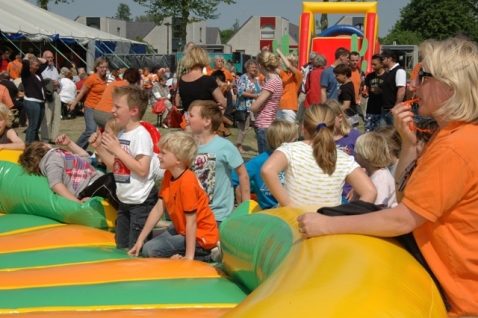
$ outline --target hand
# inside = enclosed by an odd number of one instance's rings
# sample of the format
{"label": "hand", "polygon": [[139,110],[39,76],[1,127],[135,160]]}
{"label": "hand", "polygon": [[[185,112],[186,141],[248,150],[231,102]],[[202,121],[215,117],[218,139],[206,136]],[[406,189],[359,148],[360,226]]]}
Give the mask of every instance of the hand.
{"label": "hand", "polygon": [[67,146],[71,143],[71,139],[65,134],[63,134],[59,136],[55,139],[55,144],[63,146]]}
{"label": "hand", "polygon": [[297,219],[299,230],[302,234],[302,238],[306,239],[307,238],[319,236],[326,235],[326,222],[328,221],[329,217],[323,215],[315,212],[311,212],[300,215]]}
{"label": "hand", "polygon": [[101,145],[112,154],[115,155],[116,155],[121,148],[119,141],[116,136],[111,136],[107,134],[102,134],[101,141]]}
{"label": "hand", "polygon": [[225,110],[225,105],[224,107],[221,103],[217,103],[218,106],[221,111]]}
{"label": "hand", "polygon": [[403,143],[407,142],[415,146],[417,141],[416,136],[416,132],[410,130],[410,122],[413,122],[414,113],[411,111],[411,107],[405,103],[399,103],[392,108],[392,112],[394,119],[394,125],[400,135]]}
{"label": "hand", "polygon": [[90,197],[85,197],[79,201],[81,201],[81,203],[84,203],[90,199],[92,198]]}
{"label": "hand", "polygon": [[136,258],[139,254],[144,244],[144,242],[138,240],[134,246],[127,252],[129,254],[127,255],[136,256]]}
{"label": "hand", "polygon": [[59,82],[57,80],[53,80],[54,85],[57,86],[59,85]]}
{"label": "hand", "polygon": [[95,149],[96,149],[101,146],[101,144],[102,138],[100,133],[98,132],[94,132],[90,137],[88,141],[91,146]]}
{"label": "hand", "polygon": [[355,191],[353,188],[346,196],[346,200],[350,202],[354,200],[355,198]]}
{"label": "hand", "polygon": [[188,259],[188,258],[179,254],[176,254],[172,256],[171,259]]}

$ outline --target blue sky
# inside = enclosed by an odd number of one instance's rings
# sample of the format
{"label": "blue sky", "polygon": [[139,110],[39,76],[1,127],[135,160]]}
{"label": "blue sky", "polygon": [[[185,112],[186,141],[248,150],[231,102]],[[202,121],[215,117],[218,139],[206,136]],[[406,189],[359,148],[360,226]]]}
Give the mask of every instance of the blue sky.
{"label": "blue sky", "polygon": [[[236,4],[232,5],[219,4],[217,12],[221,16],[216,20],[211,20],[207,21],[207,26],[212,27],[218,27],[222,29],[230,28],[237,18],[241,26],[251,15],[264,16],[281,16],[288,19],[292,23],[297,24],[302,10],[302,1],[294,0],[236,0]],[[133,17],[145,14],[145,7],[139,5],[132,0],[74,0],[67,4],[59,4],[55,5],[53,0],[49,6],[50,11],[74,20],[77,16],[107,16],[111,17],[115,15],[119,4],[124,3],[129,6]],[[378,0],[378,10],[380,22],[379,36],[385,36],[399,17],[400,9],[410,2],[410,0]],[[329,26],[334,23],[341,17],[337,15],[333,15],[329,17]],[[36,0],[27,0],[32,3],[36,3]]]}

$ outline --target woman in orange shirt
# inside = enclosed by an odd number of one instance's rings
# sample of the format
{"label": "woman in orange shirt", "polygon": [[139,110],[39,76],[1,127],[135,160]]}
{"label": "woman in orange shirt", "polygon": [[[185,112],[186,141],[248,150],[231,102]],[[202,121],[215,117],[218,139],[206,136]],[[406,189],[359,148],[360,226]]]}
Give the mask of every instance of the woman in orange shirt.
{"label": "woman in orange shirt", "polygon": [[473,42],[457,38],[451,38],[444,41],[427,40],[421,44],[420,51],[423,57],[423,63],[417,77],[411,85],[419,99],[419,115],[434,116],[440,128],[432,137],[421,154],[417,156],[417,140],[413,114],[408,103],[401,103],[395,106],[392,111],[396,128],[402,139],[402,148],[395,176],[397,187],[397,199],[402,201],[397,207],[361,215],[329,217],[316,213],[307,213],[298,217],[299,230],[305,238],[324,235],[348,233],[387,237],[393,237],[412,232],[417,245],[426,262],[443,289],[449,308],[449,317],[478,316],[478,211],[478,157],[473,150],[478,132],[478,95],[475,90],[478,85],[478,48]]}
{"label": "woman in orange shirt", "polygon": [[84,107],[85,131],[80,136],[76,143],[85,150],[88,146],[88,138],[97,130],[97,125],[94,120],[93,115],[93,111],[101,99],[107,85],[107,79],[106,74],[108,67],[108,62],[102,56],[96,60],[94,65],[95,73],[89,76],[84,83],[79,93],[69,107],[70,111],[74,110],[79,102],[86,94],[86,99],[84,103]]}
{"label": "woman in orange shirt", "polygon": [[137,69],[133,68],[128,68],[123,74],[123,80],[113,82],[108,85],[105,90],[103,94],[101,99],[93,111],[93,117],[95,122],[99,127],[104,129],[107,121],[113,117],[111,112],[114,105],[112,97],[112,93],[115,87],[119,87],[131,84],[137,84],[140,79],[140,75]]}

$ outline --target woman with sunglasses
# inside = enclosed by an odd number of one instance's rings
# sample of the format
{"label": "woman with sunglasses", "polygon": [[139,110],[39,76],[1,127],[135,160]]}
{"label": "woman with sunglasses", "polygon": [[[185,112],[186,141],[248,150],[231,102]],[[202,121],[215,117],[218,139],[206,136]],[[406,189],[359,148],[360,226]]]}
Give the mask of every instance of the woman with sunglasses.
{"label": "woman with sunglasses", "polygon": [[428,40],[420,46],[423,64],[418,76],[411,85],[419,99],[419,115],[434,116],[440,127],[417,159],[416,131],[413,125],[413,114],[408,103],[399,103],[393,110],[395,125],[401,136],[403,143],[396,174],[397,190],[402,192],[401,204],[394,208],[361,215],[329,217],[316,213],[307,213],[298,217],[299,229],[305,238],[333,234],[348,233],[387,237],[393,237],[411,232],[420,251],[443,290],[449,308],[449,317],[478,316],[478,156],[470,149],[475,144],[478,133],[478,47],[473,43],[459,38],[452,38],[441,42]]}

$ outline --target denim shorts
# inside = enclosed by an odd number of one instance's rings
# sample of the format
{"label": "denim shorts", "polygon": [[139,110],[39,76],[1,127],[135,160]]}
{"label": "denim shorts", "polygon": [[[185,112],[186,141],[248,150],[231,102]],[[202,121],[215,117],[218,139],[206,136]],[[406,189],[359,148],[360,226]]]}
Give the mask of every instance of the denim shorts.
{"label": "denim shorts", "polygon": [[[131,249],[135,244],[145,224],[150,212],[157,202],[158,200],[158,193],[157,189],[154,185],[147,198],[143,203],[135,205],[133,204],[125,204],[121,202],[119,204],[118,213],[116,221],[116,227],[115,240],[117,248],[122,249]],[[152,233],[150,233],[146,240],[152,239]]]}

